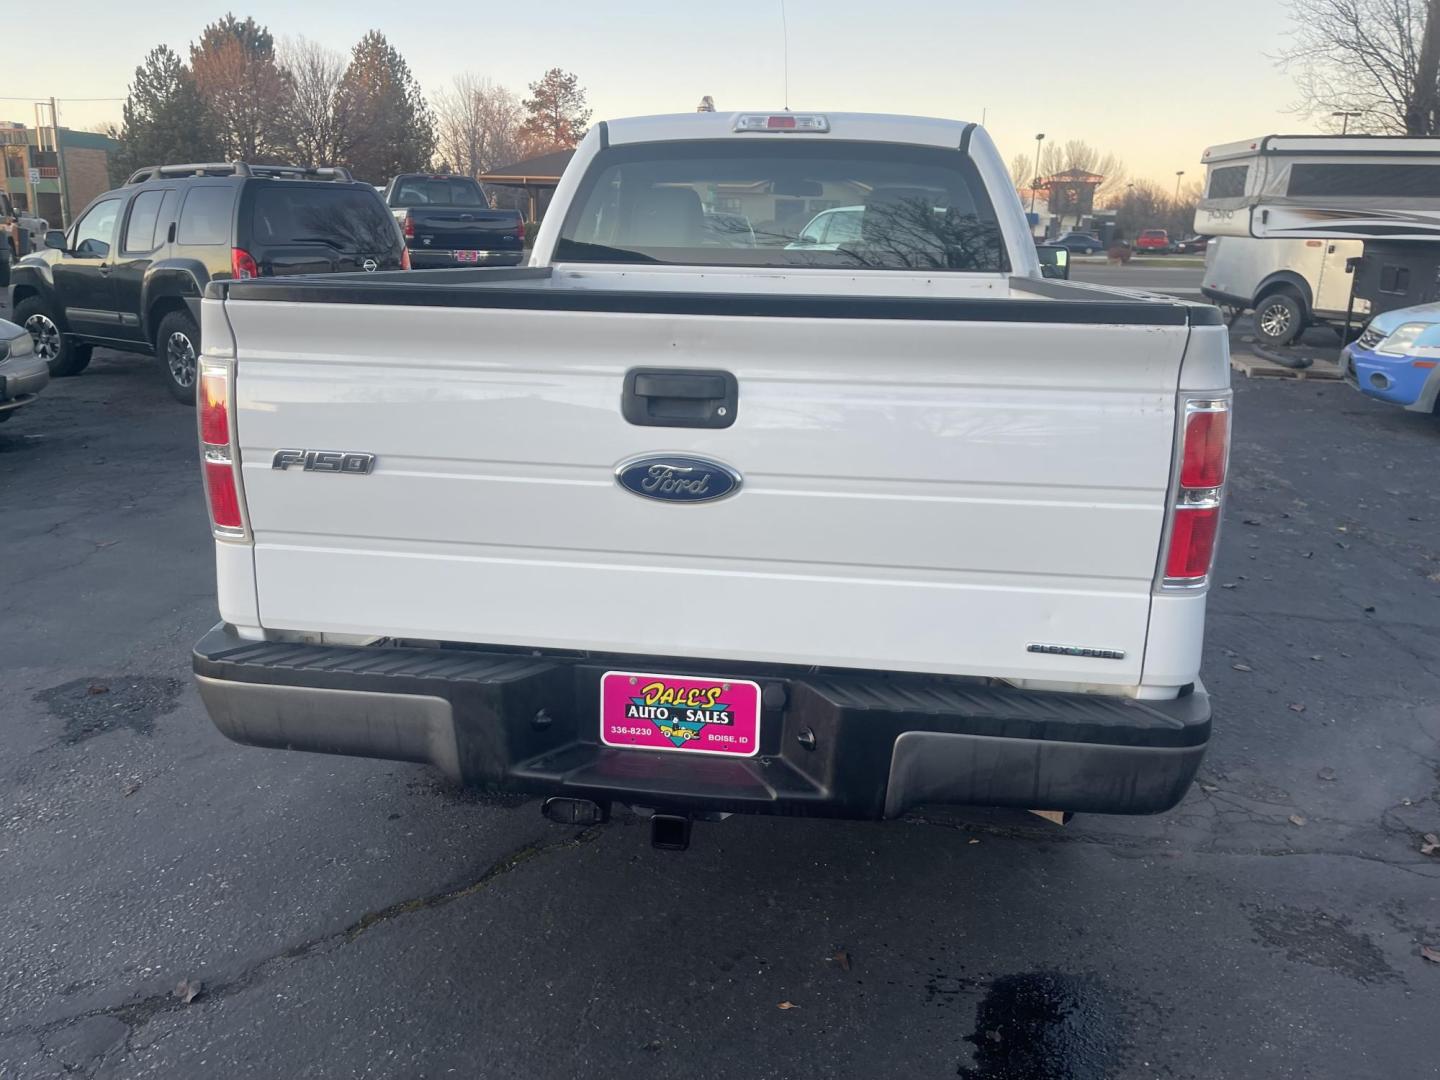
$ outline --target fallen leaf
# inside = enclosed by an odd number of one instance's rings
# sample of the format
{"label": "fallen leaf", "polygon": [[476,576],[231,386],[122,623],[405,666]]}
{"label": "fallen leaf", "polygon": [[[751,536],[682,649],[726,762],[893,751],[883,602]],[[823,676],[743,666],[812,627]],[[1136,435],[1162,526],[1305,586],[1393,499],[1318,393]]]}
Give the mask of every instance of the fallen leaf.
{"label": "fallen leaf", "polygon": [[1250,665],[1242,663],[1236,663],[1231,666],[1235,670],[1243,672],[1252,672],[1254,669]]}
{"label": "fallen leaf", "polygon": [[1307,819],[1301,815],[1297,814],[1291,814],[1288,819],[1292,824],[1298,827],[1302,827],[1306,825]]}
{"label": "fallen leaf", "polygon": [[1433,833],[1426,833],[1423,838],[1423,842],[1420,847],[1420,853],[1424,855],[1431,855],[1440,850],[1440,837]]}
{"label": "fallen leaf", "polygon": [[851,968],[851,963],[848,953],[844,949],[836,952],[833,958],[839,965],[842,970],[848,972]]}
{"label": "fallen leaf", "polygon": [[1259,526],[1263,524],[1260,520],[1256,519],[1247,518],[1242,520],[1243,524],[1251,526]]}
{"label": "fallen leaf", "polygon": [[1318,778],[1324,781],[1333,781],[1337,780],[1338,776],[1337,772],[1333,767],[1325,766],[1320,769],[1317,774]]}
{"label": "fallen leaf", "polygon": [[1373,613],[1376,611],[1376,607],[1373,605],[1368,605],[1363,608],[1364,613]]}
{"label": "fallen leaf", "polygon": [[122,793],[122,797],[128,797],[134,794],[142,785],[142,781],[133,781],[123,786]]}
{"label": "fallen leaf", "polygon": [[1343,550],[1348,550],[1350,544],[1340,541],[1336,541],[1336,546]]}
{"label": "fallen leaf", "polygon": [[1427,960],[1435,963],[1440,964],[1440,950],[1430,946],[1422,946],[1421,951],[1421,956]]}
{"label": "fallen leaf", "polygon": [[203,993],[203,982],[196,980],[190,980],[186,979],[179,982],[175,988],[174,995],[183,1004],[189,1005]]}
{"label": "fallen leaf", "polygon": [[90,684],[86,691],[87,695],[101,695],[109,692],[109,687],[102,684]]}
{"label": "fallen leaf", "polygon": [[1298,713],[1302,713],[1306,711],[1306,705],[1302,703],[1292,703],[1287,706],[1292,711]]}
{"label": "fallen leaf", "polygon": [[800,1007],[787,1000],[778,1004],[777,1008],[781,1010],[789,1010],[798,1008]]}
{"label": "fallen leaf", "polygon": [[1312,661],[1317,661],[1315,662],[1323,661],[1323,656],[1319,655],[1312,655],[1308,658]]}
{"label": "fallen leaf", "polygon": [[1313,559],[1313,551],[1307,551],[1302,553],[1302,558],[1309,559]]}

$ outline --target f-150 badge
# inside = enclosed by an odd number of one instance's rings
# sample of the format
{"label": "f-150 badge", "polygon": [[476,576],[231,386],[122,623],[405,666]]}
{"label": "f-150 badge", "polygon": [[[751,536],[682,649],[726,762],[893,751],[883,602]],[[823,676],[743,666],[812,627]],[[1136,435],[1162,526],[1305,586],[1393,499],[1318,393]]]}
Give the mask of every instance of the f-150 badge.
{"label": "f-150 badge", "polygon": [[272,469],[284,471],[293,466],[300,466],[307,472],[362,474],[371,473],[376,459],[373,453],[306,449],[281,449],[276,451],[272,460]]}
{"label": "f-150 badge", "polygon": [[723,498],[739,489],[741,482],[740,474],[726,465],[707,459],[678,455],[654,455],[629,460],[617,467],[616,481],[627,490],[642,497],[669,502],[705,502]]}

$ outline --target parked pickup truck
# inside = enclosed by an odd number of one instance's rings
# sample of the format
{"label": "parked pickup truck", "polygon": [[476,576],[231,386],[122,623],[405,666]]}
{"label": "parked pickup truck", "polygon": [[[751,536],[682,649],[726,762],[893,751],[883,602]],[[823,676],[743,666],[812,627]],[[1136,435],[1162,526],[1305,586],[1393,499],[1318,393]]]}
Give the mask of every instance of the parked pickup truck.
{"label": "parked pickup truck", "polygon": [[384,196],[400,224],[415,268],[439,268],[471,265],[512,266],[523,261],[524,224],[518,211],[493,209],[482,187],[472,178],[452,175],[404,174],[392,178]]}
{"label": "parked pickup truck", "polygon": [[[469,785],[544,795],[550,818],[599,821],[614,801],[652,810],[656,842],[683,845],[693,816],[742,811],[883,819],[921,804],[988,804],[1053,811],[1158,812],[1184,797],[1207,745],[1211,712],[1199,671],[1210,569],[1225,480],[1231,400],[1226,330],[1215,307],[1045,278],[1005,165],[978,125],[909,117],[788,113],[635,118],[596,125],[562,177],[526,268],[212,282],[204,297],[201,438],[223,619],[193,653],[200,693],[221,732],[250,745],[428,762]],[[825,204],[864,208],[852,241],[816,251],[793,241]],[[754,246],[719,243],[705,229],[706,210],[718,201],[752,223]]]}

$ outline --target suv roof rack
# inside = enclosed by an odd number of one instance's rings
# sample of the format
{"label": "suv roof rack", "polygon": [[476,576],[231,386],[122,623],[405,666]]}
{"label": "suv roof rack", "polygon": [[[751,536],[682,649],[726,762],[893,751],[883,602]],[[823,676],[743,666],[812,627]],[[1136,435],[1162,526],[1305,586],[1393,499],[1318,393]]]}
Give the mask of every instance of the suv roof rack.
{"label": "suv roof rack", "polygon": [[327,167],[319,168],[290,165],[252,165],[241,161],[227,162],[195,163],[147,166],[136,171],[127,179],[126,184],[131,185],[164,178],[195,176],[282,177],[353,182],[353,177],[348,169],[341,167]]}

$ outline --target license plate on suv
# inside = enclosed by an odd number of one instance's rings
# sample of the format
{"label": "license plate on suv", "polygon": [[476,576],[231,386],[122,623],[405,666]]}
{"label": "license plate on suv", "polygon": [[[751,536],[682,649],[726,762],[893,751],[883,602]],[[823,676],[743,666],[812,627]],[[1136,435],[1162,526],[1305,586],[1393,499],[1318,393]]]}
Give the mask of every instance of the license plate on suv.
{"label": "license plate on suv", "polygon": [[750,757],[758,753],[761,700],[760,686],[752,681],[733,679],[714,679],[627,672],[608,672],[601,677],[600,720],[602,742],[607,746],[676,752]]}
{"label": "license plate on suv", "polygon": [[480,260],[481,252],[477,250],[457,250],[452,253],[456,261],[462,263],[475,263]]}

